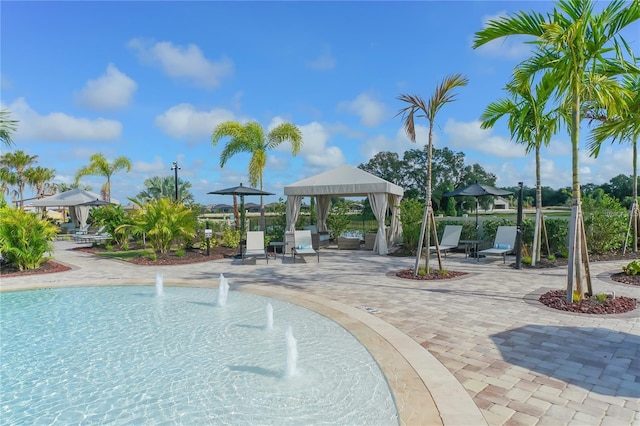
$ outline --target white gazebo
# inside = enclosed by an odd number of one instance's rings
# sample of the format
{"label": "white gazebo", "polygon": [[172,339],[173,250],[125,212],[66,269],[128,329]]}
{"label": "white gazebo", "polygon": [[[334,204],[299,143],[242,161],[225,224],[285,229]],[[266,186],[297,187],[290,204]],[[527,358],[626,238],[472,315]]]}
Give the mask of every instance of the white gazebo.
{"label": "white gazebo", "polygon": [[[81,228],[86,225],[89,214],[89,205],[81,205],[83,204],[93,202],[100,199],[100,195],[78,188],[36,200],[30,206],[39,207],[75,207],[69,209],[71,219],[77,228]],[[111,199],[111,203],[116,204],[120,204],[117,200]]]}
{"label": "white gazebo", "polygon": [[393,241],[399,236],[399,205],[404,193],[404,189],[396,185],[351,165],[345,165],[305,179],[284,187],[284,193],[287,197],[286,206],[287,231],[293,231],[300,211],[301,199],[306,196],[316,196],[317,228],[320,232],[327,231],[326,220],[329,215],[331,197],[348,197],[367,196],[378,223],[378,228],[373,250],[376,254],[386,255],[388,251],[387,237],[385,227],[385,219],[388,207],[392,209],[391,230],[388,241]]}

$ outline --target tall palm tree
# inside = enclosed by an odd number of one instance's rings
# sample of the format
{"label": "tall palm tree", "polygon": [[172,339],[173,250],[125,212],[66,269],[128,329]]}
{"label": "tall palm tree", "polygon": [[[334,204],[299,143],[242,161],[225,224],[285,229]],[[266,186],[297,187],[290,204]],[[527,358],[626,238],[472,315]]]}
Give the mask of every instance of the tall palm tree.
{"label": "tall palm tree", "polygon": [[23,208],[24,189],[27,183],[25,172],[30,165],[36,163],[38,156],[26,154],[24,151],[18,150],[20,151],[6,153],[0,157],[0,166],[6,167],[15,174],[15,179],[18,195],[20,208]]}
{"label": "tall palm tree", "polygon": [[560,118],[556,110],[549,110],[547,106],[552,90],[552,82],[544,77],[536,87],[532,87],[531,80],[525,76],[521,80],[515,79],[506,86],[509,97],[490,103],[481,116],[481,128],[492,128],[496,122],[503,117],[508,117],[508,125],[513,141],[525,145],[526,153],[535,152],[536,193],[536,212],[534,230],[532,256],[532,266],[540,259],[540,254],[542,223],[541,157],[540,153],[543,145],[548,146],[551,138],[559,128]]}
{"label": "tall palm tree", "polygon": [[[296,126],[289,123],[283,123],[275,127],[265,135],[262,126],[256,122],[249,122],[243,125],[233,121],[226,121],[216,126],[212,135],[212,144],[214,148],[223,136],[231,138],[224,147],[220,157],[220,167],[224,167],[227,161],[236,154],[243,152],[251,154],[248,170],[249,183],[253,186],[257,186],[263,191],[263,175],[267,157],[267,152],[275,148],[285,141],[290,141],[292,148],[292,155],[296,156],[303,143],[301,130]],[[265,230],[264,201],[262,194],[260,198],[261,214],[261,229]]]}
{"label": "tall palm tree", "polygon": [[[397,99],[409,104],[400,110],[397,115],[402,115],[404,128],[409,138],[412,142],[416,141],[414,117],[427,119],[429,126],[427,157],[427,175],[425,207],[414,272],[417,276],[422,247],[426,237],[426,243],[427,251],[425,263],[425,272],[429,273],[430,244],[431,224],[435,223],[432,207],[432,167],[433,133],[436,116],[444,105],[455,100],[454,89],[468,85],[468,79],[459,73],[445,77],[437,87],[431,98],[426,102],[418,95],[401,94]],[[442,268],[440,254],[438,249],[437,254],[440,271]]]}
{"label": "tall palm tree", "polygon": [[552,13],[545,16],[536,12],[521,12],[490,21],[484,29],[476,33],[473,47],[476,48],[494,40],[513,35],[531,36],[538,48],[531,57],[520,64],[516,71],[532,76],[547,72],[556,84],[555,91],[561,107],[570,118],[568,124],[572,148],[572,209],[569,234],[569,252],[567,282],[567,300],[571,301],[574,294],[581,298],[584,293],[583,280],[586,276],[588,289],[591,293],[587,251],[582,213],[578,162],[580,124],[583,118],[581,112],[586,103],[597,99],[600,105],[614,115],[625,106],[626,102],[615,79],[620,74],[640,71],[634,64],[626,60],[625,55],[634,58],[632,50],[619,34],[623,29],[640,18],[640,1],[613,0],[605,5],[600,13],[594,13],[594,0],[559,0]]}
{"label": "tall palm tree", "polygon": [[50,188],[53,186],[50,181],[55,177],[56,173],[56,169],[44,168],[39,166],[37,167],[33,167],[25,170],[25,176],[27,183],[36,191],[36,196],[40,198],[44,195],[45,190]]}
{"label": "tall palm tree", "polygon": [[[613,142],[631,142],[633,155],[632,159],[633,167],[633,199],[630,214],[630,225],[633,224],[633,232],[632,243],[634,252],[638,251],[639,214],[638,195],[638,179],[637,168],[638,154],[637,147],[640,136],[640,75],[628,75],[623,78],[622,83],[629,97],[627,104],[628,108],[622,115],[612,116],[602,115],[593,117],[601,123],[595,128],[594,128],[589,140],[590,140],[589,150],[594,157],[598,156],[602,144],[609,139]],[[625,238],[625,250],[627,241]]]}
{"label": "tall palm tree", "polygon": [[131,168],[131,164],[129,159],[123,156],[116,158],[111,164],[103,154],[98,153],[91,156],[89,165],[81,168],[76,172],[75,181],[77,184],[81,177],[89,175],[94,175],[106,177],[107,181],[100,191],[105,201],[110,201],[111,187],[111,179],[112,175],[119,171],[124,170],[129,172]]}
{"label": "tall palm tree", "polygon": [[13,133],[17,130],[18,121],[11,119],[9,110],[3,107],[0,111],[0,140],[5,146],[10,147],[14,145],[12,137]]}

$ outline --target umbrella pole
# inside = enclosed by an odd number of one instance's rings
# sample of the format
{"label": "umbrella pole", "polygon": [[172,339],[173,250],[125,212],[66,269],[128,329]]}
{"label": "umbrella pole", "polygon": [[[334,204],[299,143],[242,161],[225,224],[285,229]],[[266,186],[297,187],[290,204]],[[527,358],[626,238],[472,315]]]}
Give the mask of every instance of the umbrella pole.
{"label": "umbrella pole", "polygon": [[478,246],[478,232],[479,226],[478,217],[479,205],[479,201],[478,197],[475,197],[476,203],[476,214],[475,235],[475,241],[476,239],[475,248],[475,256],[478,262],[479,262]]}

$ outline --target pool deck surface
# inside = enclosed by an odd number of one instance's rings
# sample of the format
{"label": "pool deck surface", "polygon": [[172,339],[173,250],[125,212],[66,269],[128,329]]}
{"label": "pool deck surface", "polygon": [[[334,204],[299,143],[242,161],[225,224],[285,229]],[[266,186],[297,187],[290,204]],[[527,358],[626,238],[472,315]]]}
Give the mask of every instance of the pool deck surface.
{"label": "pool deck surface", "polygon": [[[516,270],[508,266],[515,258],[488,257],[478,262],[459,253],[450,254],[443,261],[444,269],[469,273],[457,279],[422,281],[398,279],[393,273],[413,266],[415,259],[373,255],[370,251],[322,250],[319,263],[312,256],[294,264],[291,257],[246,261],[243,266],[239,260],[227,259],[185,265],[149,267],[104,258],[72,250],[80,244],[66,241],[56,241],[54,259],[73,268],[61,273],[1,278],[0,291],[73,286],[117,285],[155,285],[156,272],[162,273],[165,286],[178,285],[217,288],[220,273],[228,279],[231,291],[244,291],[290,301],[312,309],[335,320],[353,333],[370,351],[385,374],[395,397],[402,425],[640,425],[640,308],[626,314],[612,315],[572,314],[550,309],[537,302],[537,296],[550,289],[561,289],[566,287],[566,268]],[[621,271],[624,261],[590,263],[594,292],[640,298],[640,288],[614,282],[608,278],[611,273]]]}

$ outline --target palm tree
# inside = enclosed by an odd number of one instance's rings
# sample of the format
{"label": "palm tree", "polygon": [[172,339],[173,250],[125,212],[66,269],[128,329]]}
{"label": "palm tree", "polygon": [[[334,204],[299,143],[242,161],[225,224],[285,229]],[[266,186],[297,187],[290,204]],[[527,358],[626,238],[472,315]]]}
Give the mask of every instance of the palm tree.
{"label": "palm tree", "polygon": [[[243,125],[233,121],[228,121],[217,125],[212,134],[212,144],[214,148],[221,138],[226,137],[231,138],[223,149],[220,158],[220,167],[224,167],[227,161],[236,154],[243,152],[251,154],[248,170],[249,183],[253,186],[259,186],[259,190],[263,190],[263,174],[267,158],[267,152],[275,148],[285,141],[289,141],[292,146],[292,155],[296,156],[302,145],[302,133],[298,127],[289,123],[283,123],[275,127],[266,136],[261,125],[256,122],[250,122]],[[262,194],[260,198],[261,214],[261,229],[265,230],[264,201]]]}
{"label": "palm tree", "polygon": [[484,29],[476,33],[473,47],[477,48],[491,41],[514,35],[532,36],[538,48],[531,58],[518,65],[517,72],[532,76],[547,72],[556,85],[554,90],[563,112],[569,116],[568,125],[572,147],[572,209],[569,234],[569,250],[567,282],[567,300],[571,301],[574,294],[580,298],[584,296],[583,281],[583,271],[591,294],[591,287],[583,217],[582,216],[578,161],[580,124],[582,120],[581,111],[588,102],[596,100],[613,115],[624,109],[626,101],[615,79],[620,74],[640,72],[636,66],[625,59],[625,54],[634,57],[632,50],[619,34],[624,28],[640,18],[640,1],[614,0],[606,4],[599,14],[594,13],[594,0],[559,0],[555,9],[546,18],[541,14],[533,11],[529,13],[521,12],[490,21]]}
{"label": "palm tree", "polygon": [[[638,252],[638,237],[640,217],[638,202],[638,181],[637,166],[638,154],[637,147],[640,136],[640,75],[628,75],[623,78],[623,86],[627,91],[629,98],[627,104],[628,108],[622,115],[614,116],[600,115],[593,118],[601,122],[593,131],[590,138],[589,150],[594,157],[598,156],[602,143],[609,139],[620,142],[627,141],[631,143],[633,155],[632,159],[633,167],[633,199],[630,214],[630,226],[633,222],[633,232],[632,243],[634,252]],[[627,239],[625,239],[624,246],[626,250]]]}
{"label": "palm tree", "polygon": [[532,254],[532,267],[540,258],[541,235],[543,224],[542,207],[541,166],[541,148],[548,145],[552,136],[557,132],[559,126],[560,118],[555,110],[548,111],[547,106],[552,90],[552,82],[545,78],[533,89],[529,78],[525,78],[519,81],[515,79],[505,87],[511,97],[501,99],[488,105],[480,119],[482,119],[481,128],[491,128],[501,117],[508,116],[508,125],[512,138],[518,143],[525,144],[527,154],[534,150],[535,154],[536,188],[536,212],[534,230]]}
{"label": "palm tree", "polygon": [[[423,244],[426,234],[426,243],[427,251],[425,263],[425,272],[429,274],[430,242],[431,227],[433,223],[435,232],[435,220],[432,207],[432,168],[433,132],[436,116],[444,105],[455,100],[453,89],[467,85],[468,79],[460,74],[455,74],[446,77],[437,87],[431,98],[426,102],[418,95],[401,94],[398,99],[409,105],[400,110],[397,115],[402,115],[404,129],[412,142],[416,141],[414,117],[425,118],[429,123],[429,130],[427,154],[427,175],[425,207],[414,271],[414,277],[417,273]],[[440,271],[442,266],[439,249],[437,255]],[[433,237],[437,240],[437,235]]]}
{"label": "palm tree", "polygon": [[51,188],[53,185],[49,182],[55,177],[56,173],[56,169],[44,168],[39,166],[31,168],[25,170],[25,176],[27,183],[35,190],[37,198],[41,198],[44,194],[45,190]]}
{"label": "palm tree", "polygon": [[0,166],[8,168],[11,172],[15,173],[15,184],[17,187],[18,196],[21,209],[23,207],[24,189],[27,182],[25,171],[30,165],[36,163],[38,156],[36,155],[30,155],[20,150],[13,153],[7,153],[0,157]]}
{"label": "palm tree", "polygon": [[81,184],[78,182],[74,182],[70,184],[62,182],[60,183],[55,183],[53,186],[54,191],[58,193],[60,193],[68,191],[76,188],[80,188],[85,190],[88,191],[92,191],[93,189],[91,186],[87,185]]}
{"label": "palm tree", "polygon": [[12,134],[17,130],[17,125],[18,121],[11,119],[9,110],[3,107],[0,111],[0,140],[5,146],[10,147],[15,144],[14,143],[12,138]]}
{"label": "palm tree", "polygon": [[[136,197],[141,200],[146,200],[164,198],[173,198],[175,195],[175,181],[174,177],[168,176],[155,176],[145,180],[144,183],[146,189],[140,192]],[[180,201],[186,203],[193,203],[194,199],[193,195],[190,191],[191,183],[178,178],[178,192]]]}
{"label": "palm tree", "polygon": [[125,170],[129,172],[131,168],[131,164],[129,159],[123,156],[117,158],[110,164],[103,154],[98,153],[91,156],[89,165],[81,168],[76,172],[75,181],[77,184],[81,177],[89,175],[96,175],[106,177],[107,181],[101,190],[101,195],[105,201],[110,201],[111,185],[111,178],[113,174],[121,170]]}

